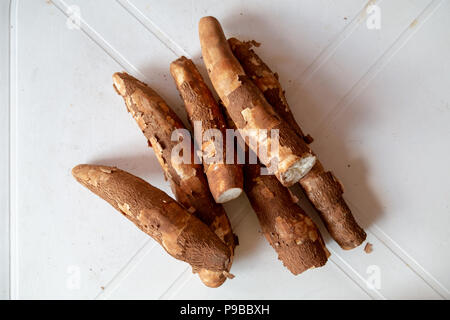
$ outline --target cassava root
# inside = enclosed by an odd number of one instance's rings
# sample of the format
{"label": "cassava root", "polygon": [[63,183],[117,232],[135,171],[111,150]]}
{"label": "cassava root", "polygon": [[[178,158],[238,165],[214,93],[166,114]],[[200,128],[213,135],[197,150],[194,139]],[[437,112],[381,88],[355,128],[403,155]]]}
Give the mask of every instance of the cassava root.
{"label": "cassava root", "polygon": [[[203,163],[210,190],[214,198],[217,203],[223,203],[236,198],[242,193],[243,183],[242,167],[234,163],[230,164],[226,164],[226,128],[225,121],[216,101],[193,62],[185,57],[181,57],[171,63],[170,70],[183,101],[190,121],[195,130],[198,123],[200,126],[201,134],[195,134],[197,144],[203,152]],[[214,133],[214,129],[219,131],[220,135],[207,134],[208,131]],[[221,141],[213,138],[219,137]]]}
{"label": "cassava root", "polygon": [[[333,173],[325,170],[318,159],[315,165],[299,182],[305,193],[318,212],[332,238],[345,250],[353,249],[363,243],[366,238],[366,234],[362,228],[358,225],[351,211],[343,198],[343,187]],[[286,100],[285,95],[277,76],[261,59],[251,48],[254,45],[260,45],[253,41],[243,42],[231,37],[228,41],[235,56],[241,64],[247,75],[262,92],[267,100],[282,119],[290,125],[299,138],[304,139],[308,144],[312,141],[311,137],[305,135],[300,127],[297,123]]]}
{"label": "cassava root", "polygon": [[72,173],[75,179],[84,186],[105,200],[137,226],[141,230],[149,235],[161,245],[170,255],[191,265],[194,273],[203,270],[207,270],[228,275],[228,267],[231,255],[230,249],[202,222],[190,213],[178,203],[162,191],[154,187],[145,181],[131,174],[114,167],[87,164],[74,167]]}
{"label": "cassava root", "polygon": [[[155,153],[174,194],[176,199],[190,212],[207,225],[229,248],[231,253],[228,268],[228,272],[231,267],[234,253],[234,249],[237,244],[237,239],[232,231],[230,223],[223,207],[215,202],[209,190],[208,184],[202,166],[194,162],[194,146],[191,138],[184,135],[183,139],[190,139],[186,142],[191,145],[190,161],[181,163],[172,157],[172,152],[180,142],[171,139],[174,130],[185,128],[181,120],[157,93],[144,83],[125,73],[115,73],[113,77],[114,88],[123,97],[128,110],[136,121]],[[204,284],[210,287],[219,287],[226,279],[224,273],[205,269],[199,271],[199,275]]]}
{"label": "cassava root", "polygon": [[325,265],[329,255],[319,231],[314,223],[294,201],[288,189],[281,184],[273,175],[261,175],[261,169],[260,165],[254,164],[255,165],[247,164],[244,168],[245,179],[244,186],[245,191],[253,208],[257,215],[263,233],[269,243],[278,252],[278,258],[295,276],[307,270]]}
{"label": "cassava root", "polygon": [[[298,199],[272,175],[261,175],[261,164],[245,164],[244,169],[244,190],[259,221],[263,233],[267,240],[278,254],[279,259],[295,276],[309,269],[325,265],[330,254],[317,227],[297,203]],[[228,127],[235,129],[235,124],[225,109],[222,108]],[[241,144],[248,158],[251,151],[245,144]]]}
{"label": "cassava root", "polygon": [[[291,186],[308,173],[313,166],[316,159],[305,142],[296,135],[288,125],[275,112],[272,107],[266,100],[262,93],[245,73],[242,67],[231,51],[219,22],[213,17],[203,17],[199,23],[199,34],[203,58],[213,85],[229,114],[239,130],[242,137],[250,137],[256,140],[256,144],[249,142],[249,146],[265,166],[270,167],[280,181],[285,186]],[[279,138],[276,142],[269,137],[268,131],[278,130]],[[272,146],[277,143],[279,147],[272,151]],[[261,154],[261,147],[265,150],[266,155]],[[255,130],[259,130],[258,134],[251,134]],[[263,129],[267,134],[260,134]],[[274,161],[276,165],[274,169],[272,165]]]}

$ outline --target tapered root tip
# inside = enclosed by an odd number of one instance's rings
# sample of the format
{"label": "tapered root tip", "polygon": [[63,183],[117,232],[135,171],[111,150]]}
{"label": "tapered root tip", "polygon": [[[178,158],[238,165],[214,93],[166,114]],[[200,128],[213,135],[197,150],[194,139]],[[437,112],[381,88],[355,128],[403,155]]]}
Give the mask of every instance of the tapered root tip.
{"label": "tapered root tip", "polygon": [[222,28],[218,20],[214,17],[210,16],[206,16],[206,17],[201,18],[199,22],[199,34],[201,42],[204,41],[210,41],[217,37],[217,35],[219,35],[224,38],[222,40],[226,39],[225,38]]}
{"label": "tapered root tip", "polygon": [[224,272],[219,272],[203,269],[199,271],[199,276],[202,282],[208,287],[212,288],[216,288],[220,286],[225,282],[227,278],[223,273]]}
{"label": "tapered root tip", "polygon": [[73,177],[77,179],[84,175],[82,174],[85,173],[88,169],[89,165],[83,164],[81,164],[74,167],[71,172]]}
{"label": "tapered root tip", "polygon": [[125,73],[120,73],[118,72],[113,74],[113,85],[118,94],[123,96],[126,95],[126,84],[127,76],[129,76]]}
{"label": "tapered root tip", "polygon": [[204,16],[206,17],[202,17],[199,21],[199,28],[208,27],[212,25],[220,25],[219,21],[214,17],[212,16]]}
{"label": "tapered root tip", "polygon": [[98,165],[81,164],[76,166],[72,170],[72,175],[78,182],[92,184],[96,185],[96,183],[100,181],[104,181],[108,178],[110,174],[118,170],[116,167],[113,167]]}

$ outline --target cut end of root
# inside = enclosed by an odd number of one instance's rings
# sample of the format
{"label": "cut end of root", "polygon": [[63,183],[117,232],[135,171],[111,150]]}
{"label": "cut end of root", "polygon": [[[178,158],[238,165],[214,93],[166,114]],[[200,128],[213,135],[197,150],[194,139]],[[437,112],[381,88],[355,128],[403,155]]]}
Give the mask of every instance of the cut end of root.
{"label": "cut end of root", "polygon": [[243,190],[240,188],[230,188],[222,193],[216,200],[217,203],[225,203],[229,201],[233,200],[239,197],[241,194]]}
{"label": "cut end of root", "polygon": [[294,163],[291,167],[282,174],[282,178],[284,186],[291,186],[296,183],[308,173],[312,169],[316,162],[316,158],[313,154],[303,158]]}

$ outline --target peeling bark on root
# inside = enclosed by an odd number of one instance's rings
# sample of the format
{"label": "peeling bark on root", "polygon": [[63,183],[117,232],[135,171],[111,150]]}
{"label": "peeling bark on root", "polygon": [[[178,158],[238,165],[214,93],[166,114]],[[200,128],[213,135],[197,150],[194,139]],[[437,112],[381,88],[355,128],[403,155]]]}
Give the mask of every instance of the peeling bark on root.
{"label": "peeling bark on root", "polygon": [[[251,48],[254,46],[258,47],[260,44],[255,41],[242,42],[235,38],[229,38],[228,42],[233,53],[242,66],[247,75],[250,77],[253,82],[262,92],[266,99],[280,117],[289,124],[294,131],[300,138],[304,139],[305,135],[295,119],[286,100],[285,96],[278,79],[278,75],[272,72],[269,68]],[[308,139],[305,141],[309,144],[312,140]]]}
{"label": "peeling bark on root", "polygon": [[244,173],[245,177],[244,184],[244,188],[252,206],[258,217],[263,233],[271,245],[277,252],[279,258],[288,269],[295,275],[297,275],[309,269],[313,268],[320,267],[326,264],[329,253],[325,246],[319,231],[314,223],[303,211],[298,205],[294,203],[288,189],[283,186],[273,175],[260,175],[260,165],[245,165]]}
{"label": "peeling bark on root", "polygon": [[320,214],[320,216],[332,238],[345,250],[350,250],[362,244],[366,238],[366,233],[358,224],[343,197],[343,189],[341,184],[333,174],[332,172],[326,172],[319,161],[308,175],[301,179],[300,184],[311,202]]}
{"label": "peeling bark on root", "polygon": [[[278,165],[273,172],[284,186],[290,186],[294,184],[310,170],[315,162],[315,157],[305,142],[296,135],[287,123],[276,114],[261,92],[245,73],[242,67],[232,53],[219,22],[214,17],[205,17],[200,20],[199,27],[199,33],[203,57],[212,83],[232,119],[239,130],[243,132],[242,137],[251,130],[279,130],[279,152],[271,152],[271,146],[272,140],[259,135],[256,139],[258,145],[268,151],[266,157],[259,155],[260,162],[269,167],[273,159]],[[257,155],[258,153],[258,146],[250,146]]]}
{"label": "peeling bark on root", "polygon": [[[218,105],[212,94],[192,61],[184,56],[171,63],[170,70],[184,103],[189,118],[193,127],[195,121],[201,121],[201,135],[197,135],[197,145],[203,150],[203,164],[208,181],[210,190],[214,198],[217,203],[223,203],[236,198],[241,194],[243,186],[243,179],[242,168],[235,164],[226,164],[226,127],[225,122]],[[222,146],[222,150],[216,150],[214,143],[213,136],[204,142],[205,130],[215,129],[220,131],[223,137]],[[222,163],[213,163],[209,164],[208,159],[212,159],[216,158],[219,151],[221,153]]]}
{"label": "peeling bark on root", "polygon": [[[312,170],[299,181],[307,196],[319,213],[330,234],[337,243],[344,249],[352,249],[363,243],[366,238],[366,234],[362,228],[357,224],[351,211],[342,196],[343,190],[342,186],[332,172],[326,172],[318,159]],[[254,41],[246,42],[242,42],[234,38],[227,40],[234,54],[243,67],[246,73],[263,93],[268,102],[272,105],[274,109],[291,127],[298,136],[309,143],[313,140],[309,135],[305,136],[300,127],[297,123],[286,100],[283,90],[279,82],[278,77],[260,58],[251,48],[255,43]]]}
{"label": "peeling bark on root", "polygon": [[140,229],[155,239],[172,257],[189,263],[195,272],[206,269],[218,273],[227,274],[231,254],[229,248],[202,222],[188,212],[178,203],[162,191],[152,186],[145,181],[118,168],[96,165],[79,165],[72,169],[73,176],[80,183],[109,203],[131,221]]}
{"label": "peeling bark on root", "polygon": [[[173,149],[179,142],[170,140],[174,129],[185,129],[183,123],[173,111],[157,93],[145,84],[125,73],[117,73],[113,75],[114,86],[117,92],[124,98],[128,110],[134,118],[152,147],[164,172],[165,178],[170,181],[171,188],[176,198],[182,205],[203,222],[211,228],[231,250],[230,269],[236,243],[236,237],[232,231],[230,223],[223,207],[215,202],[210,192],[206,178],[201,165],[194,163],[194,147],[191,137],[189,142],[191,146],[191,163],[178,163],[172,160],[171,154]],[[203,282],[202,274],[208,274],[204,282],[207,286],[214,287],[220,286],[227,278],[221,273],[217,274],[214,282],[211,273],[202,270],[199,274]]]}

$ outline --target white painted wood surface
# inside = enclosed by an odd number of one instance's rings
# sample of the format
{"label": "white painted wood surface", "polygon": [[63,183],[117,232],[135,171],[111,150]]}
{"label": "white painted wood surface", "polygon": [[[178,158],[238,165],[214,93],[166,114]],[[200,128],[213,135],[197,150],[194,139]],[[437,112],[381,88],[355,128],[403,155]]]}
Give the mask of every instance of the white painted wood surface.
{"label": "white painted wood surface", "polygon": [[[254,1],[42,0],[15,0],[0,2],[0,101],[4,107],[1,114],[0,199],[0,298],[27,299],[59,298],[64,299],[182,299],[292,298],[297,299],[448,299],[450,295],[450,171],[447,166],[450,161],[450,2],[443,0],[407,0],[385,1],[350,0]],[[326,167],[334,171],[346,187],[345,197],[366,230],[375,251],[367,255],[361,247],[345,253],[323,232],[332,255],[326,266],[295,277],[285,269],[261,234],[257,220],[245,196],[225,206],[240,241],[232,271],[237,277],[217,289],[207,289],[186,265],[167,256],[162,249],[109,206],[76,183],[69,170],[78,163],[102,163],[128,170],[170,193],[153,153],[112,87],[110,75],[123,69],[154,87],[185,120],[185,112],[169,73],[169,63],[182,54],[193,58],[204,72],[197,33],[198,19],[206,15],[215,15],[221,21],[227,35],[263,42],[258,52],[279,75],[294,113],[304,129],[315,138],[313,147]],[[381,29],[369,29],[367,9],[371,4],[380,7]],[[380,285],[377,289],[367,285],[375,269],[380,271]],[[317,220],[317,216],[303,196],[300,204]],[[76,18],[80,10],[80,28],[75,28],[68,18]]]}

